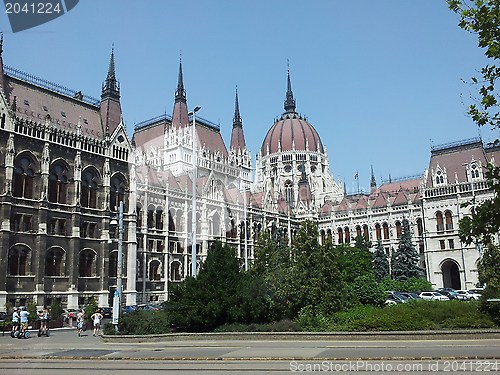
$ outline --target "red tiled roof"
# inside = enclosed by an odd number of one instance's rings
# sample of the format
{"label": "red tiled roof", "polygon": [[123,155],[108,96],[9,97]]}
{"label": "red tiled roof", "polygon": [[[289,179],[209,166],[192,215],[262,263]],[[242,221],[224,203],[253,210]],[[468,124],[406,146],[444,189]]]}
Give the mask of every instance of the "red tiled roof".
{"label": "red tiled roof", "polygon": [[197,124],[196,129],[198,144],[198,148],[204,147],[211,152],[215,153],[219,152],[222,157],[227,157],[228,153],[220,132],[215,129],[205,126]]}
{"label": "red tiled roof", "polygon": [[480,162],[483,166],[486,165],[487,161],[486,155],[481,141],[476,141],[465,144],[438,150],[432,152],[429,167],[429,171],[426,186],[431,188],[433,185],[433,178],[432,171],[436,172],[438,165],[442,168],[446,168],[446,172],[449,183],[455,183],[455,177],[459,183],[468,182],[466,174],[467,172],[465,164],[470,164],[472,160]]}
{"label": "red tiled roof", "polygon": [[50,115],[50,120],[55,127],[61,129],[71,132],[76,132],[76,127],[80,117],[82,127],[81,129],[82,135],[101,140],[105,138],[99,108],[80,100],[62,95],[23,81],[5,75],[5,93],[8,101],[12,104],[15,96],[16,98],[16,115],[27,120],[31,120],[40,123],[44,123],[47,115]]}
{"label": "red tiled roof", "polygon": [[392,202],[392,205],[404,205],[408,204],[408,198],[404,190],[401,189],[396,196]]}
{"label": "red tiled roof", "polygon": [[165,121],[160,121],[149,126],[142,128],[136,129],[133,136],[133,141],[135,144],[137,149],[145,151],[151,148],[159,148],[163,147],[164,137]]}

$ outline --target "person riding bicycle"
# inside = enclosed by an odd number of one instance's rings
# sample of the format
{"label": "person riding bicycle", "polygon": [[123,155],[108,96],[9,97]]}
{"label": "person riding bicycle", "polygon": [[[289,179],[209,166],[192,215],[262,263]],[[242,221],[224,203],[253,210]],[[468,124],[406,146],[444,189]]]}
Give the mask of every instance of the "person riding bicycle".
{"label": "person riding bicycle", "polygon": [[45,308],[39,313],[40,325],[40,329],[39,331],[40,335],[46,335],[47,333],[47,323],[49,319],[49,314],[47,308],[43,307]]}
{"label": "person riding bicycle", "polygon": [[29,312],[28,312],[26,307],[24,305],[20,313],[20,330],[18,338],[22,338],[26,333],[28,329],[29,316]]}
{"label": "person riding bicycle", "polygon": [[19,309],[16,307],[14,307],[14,310],[12,316],[12,330],[11,334],[13,338],[14,337],[16,330],[17,332],[20,328],[20,320]]}

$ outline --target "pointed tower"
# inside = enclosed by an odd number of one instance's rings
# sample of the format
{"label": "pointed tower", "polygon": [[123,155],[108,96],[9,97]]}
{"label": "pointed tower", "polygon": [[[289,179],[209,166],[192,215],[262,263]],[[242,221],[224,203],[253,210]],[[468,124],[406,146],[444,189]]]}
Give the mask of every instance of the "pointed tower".
{"label": "pointed tower", "polygon": [[370,193],[373,194],[377,189],[377,185],[376,180],[374,175],[373,166],[372,164],[371,169],[371,176],[370,189]]}
{"label": "pointed tower", "polygon": [[116,78],[115,69],[114,52],[114,48],[112,48],[107,75],[106,79],[102,86],[101,100],[100,107],[101,119],[103,126],[105,135],[109,135],[117,128],[120,123],[122,115],[120,101],[120,91],[119,84]]}
{"label": "pointed tower", "polygon": [[286,113],[292,113],[296,111],[296,102],[294,98],[293,99],[293,94],[291,86],[290,72],[288,68],[287,87],[286,98],[284,102],[284,108]]}
{"label": "pointed tower", "polygon": [[245,137],[244,136],[242,121],[239,109],[238,92],[236,87],[235,106],[235,111],[233,119],[233,125],[231,137],[230,149],[235,151],[242,150],[246,149]]}
{"label": "pointed tower", "polygon": [[175,99],[173,112],[172,117],[172,126],[179,127],[188,126],[189,124],[187,105],[186,95],[183,83],[182,63],[182,59],[180,59],[178,78],[178,83],[177,88],[175,94]]}

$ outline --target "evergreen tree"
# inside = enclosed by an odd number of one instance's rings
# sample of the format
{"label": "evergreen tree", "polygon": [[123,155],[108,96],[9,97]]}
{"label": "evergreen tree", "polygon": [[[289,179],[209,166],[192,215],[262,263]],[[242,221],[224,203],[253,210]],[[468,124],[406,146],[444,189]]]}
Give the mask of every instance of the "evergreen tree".
{"label": "evergreen tree", "polygon": [[251,273],[261,278],[266,285],[268,289],[269,296],[274,303],[278,315],[284,314],[287,315],[289,295],[292,286],[290,281],[291,259],[291,249],[287,246],[287,241],[282,230],[277,228],[270,234],[265,232],[260,235],[255,247],[255,255]]}
{"label": "evergreen tree", "polygon": [[373,256],[373,269],[376,280],[380,282],[382,280],[390,275],[390,271],[389,262],[387,255],[382,245],[381,241],[378,241]]}
{"label": "evergreen tree", "polygon": [[403,218],[402,227],[402,233],[398,248],[393,254],[391,265],[392,278],[396,280],[406,280],[412,277],[423,277],[423,271],[419,266],[420,257],[415,247],[412,242],[412,236],[408,220]]}
{"label": "evergreen tree", "polygon": [[329,242],[325,247],[318,243],[318,231],[317,224],[307,219],[302,224],[292,247],[292,255],[289,281],[291,286],[290,290],[289,307],[293,319],[301,309],[308,306],[319,313],[331,313],[339,310],[344,306],[346,297],[345,289],[345,283],[342,279],[333,247]]}
{"label": "evergreen tree", "polygon": [[196,278],[188,277],[179,285],[172,288],[171,297],[166,304],[168,313],[173,324],[182,329],[194,331],[210,330],[225,324],[240,323],[244,324],[257,323],[267,323],[272,316],[266,290],[260,280],[255,276],[241,271],[239,261],[236,257],[235,249],[217,241],[209,250],[206,258]]}

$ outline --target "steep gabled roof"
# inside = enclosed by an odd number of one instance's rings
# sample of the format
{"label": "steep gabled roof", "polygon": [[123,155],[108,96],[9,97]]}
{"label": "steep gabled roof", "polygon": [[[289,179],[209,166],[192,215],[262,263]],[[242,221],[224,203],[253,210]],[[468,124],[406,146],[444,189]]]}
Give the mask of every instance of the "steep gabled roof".
{"label": "steep gabled roof", "polygon": [[402,188],[397,194],[395,198],[392,201],[392,205],[396,206],[399,205],[407,205],[408,203],[408,197],[404,190]]}
{"label": "steep gabled roof", "polygon": [[375,201],[372,206],[374,208],[379,208],[387,206],[387,201],[386,197],[387,193],[381,192],[380,193],[375,200]]}

